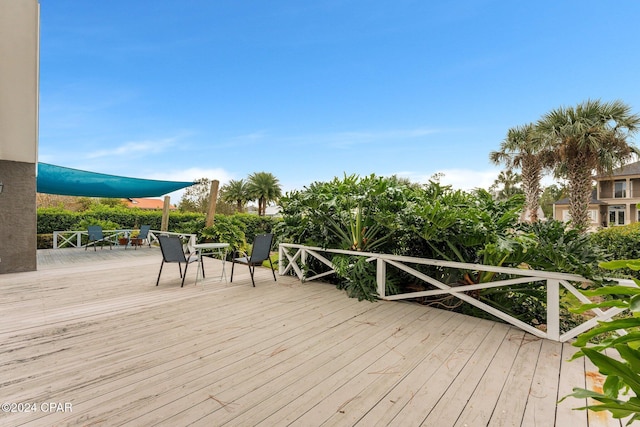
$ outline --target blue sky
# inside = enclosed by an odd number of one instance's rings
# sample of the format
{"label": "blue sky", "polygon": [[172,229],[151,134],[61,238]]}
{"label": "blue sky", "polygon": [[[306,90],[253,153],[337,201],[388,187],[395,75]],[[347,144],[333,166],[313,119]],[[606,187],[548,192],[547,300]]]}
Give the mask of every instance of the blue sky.
{"label": "blue sky", "polygon": [[640,60],[638,54],[640,2],[629,0],[612,2],[581,0],[520,2],[508,1],[343,0],[311,1],[203,0],[123,1],[40,0],[41,14],[39,161],[103,173],[157,179],[190,180],[205,177],[224,183],[260,171],[272,172],[287,191],[345,174],[399,175],[423,183],[436,173],[445,173],[441,181],[463,189],[489,186],[500,170],[488,161],[489,152],[496,149],[510,127],[532,122],[552,109],[592,99],[622,100],[640,114]]}

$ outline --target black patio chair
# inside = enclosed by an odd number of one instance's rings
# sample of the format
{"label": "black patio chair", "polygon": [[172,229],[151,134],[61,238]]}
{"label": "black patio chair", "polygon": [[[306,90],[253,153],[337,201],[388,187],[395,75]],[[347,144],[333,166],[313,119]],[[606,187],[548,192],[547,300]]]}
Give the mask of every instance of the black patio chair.
{"label": "black patio chair", "polygon": [[[192,262],[198,261],[198,257],[191,255],[187,256],[184,251],[182,243],[179,237],[175,236],[171,236],[159,235],[158,239],[163,257],[156,285],[158,287],[162,269],[164,263],[178,263],[180,274],[182,280],[181,287],[183,287],[187,272],[188,265]],[[185,269],[183,273],[180,265],[185,262]],[[203,269],[203,278],[204,276],[204,267]]]}
{"label": "black patio chair", "polygon": [[101,250],[104,246],[104,242],[105,243],[109,244],[110,249],[112,249],[113,242],[107,239],[104,235],[101,226],[98,225],[88,226],[88,243],[84,246],[86,251],[89,245],[94,245],[94,252],[96,249],[97,243],[103,243],[101,246]]}
{"label": "black patio chair", "polygon": [[261,265],[264,261],[269,260],[269,262],[275,282],[276,280],[275,272],[270,257],[271,246],[273,238],[273,234],[264,234],[256,236],[252,246],[251,256],[244,254],[245,256],[232,258],[232,269],[230,282],[233,282],[233,276],[235,264],[238,263],[248,265],[253,287],[255,287],[254,275],[255,267]]}
{"label": "black patio chair", "polygon": [[146,243],[149,247],[151,246],[148,234],[150,230],[150,225],[143,225],[140,227],[139,234],[134,238],[130,239],[131,244],[137,251],[137,247],[142,245]]}

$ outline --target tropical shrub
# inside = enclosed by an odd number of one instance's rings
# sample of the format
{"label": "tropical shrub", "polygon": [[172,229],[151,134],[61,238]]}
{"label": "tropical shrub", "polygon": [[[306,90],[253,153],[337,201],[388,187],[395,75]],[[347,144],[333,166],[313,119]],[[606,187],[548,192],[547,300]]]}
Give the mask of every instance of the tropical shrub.
{"label": "tropical shrub", "polygon": [[[38,208],[37,223],[37,234],[50,234],[56,231],[86,230],[87,223],[98,223],[102,221],[109,221],[119,224],[119,228],[135,229],[143,225],[150,225],[152,230],[159,230],[162,222],[162,212],[157,210],[147,210],[117,206],[113,207],[94,203],[88,210],[74,212],[60,208]],[[168,227],[170,231],[194,234],[198,234],[205,226],[205,214],[189,212],[170,212]],[[247,240],[252,241],[256,234],[272,232],[273,227],[282,219],[269,217],[261,217],[249,214],[238,214],[232,216],[243,224]],[[216,214],[216,221],[227,216]],[[45,239],[41,243],[45,245]]]}
{"label": "tropical shrub", "polygon": [[51,234],[55,231],[62,231],[73,230],[76,225],[80,220],[81,216],[79,213],[59,208],[41,208],[37,210],[37,234]]}
{"label": "tropical shrub", "polygon": [[[609,260],[624,259],[635,259],[640,258],[640,223],[634,223],[628,225],[603,228],[590,235],[592,242],[603,250],[605,259]],[[640,274],[629,269],[616,270],[619,274],[633,275],[640,278]]]}
{"label": "tropical shrub", "polygon": [[[598,303],[584,305],[577,312],[583,312],[593,308],[616,307],[627,309],[632,313],[632,317],[615,319],[607,322],[602,322],[595,328],[580,335],[573,345],[581,349],[572,359],[587,356],[593,363],[606,378],[601,392],[575,387],[571,396],[582,399],[590,398],[598,402],[577,409],[589,409],[593,411],[609,411],[615,419],[629,418],[627,426],[640,419],[640,287],[612,285],[584,292],[587,296],[602,297],[614,297]],[[614,261],[602,263],[600,267],[611,270],[628,269],[635,271],[640,270],[640,259]],[[605,353],[607,349],[615,349],[622,360],[611,357]],[[634,279],[636,285],[640,286],[640,280]],[[622,330],[626,334],[616,334]]]}
{"label": "tropical shrub", "polygon": [[243,222],[233,216],[216,216],[215,220],[212,226],[203,228],[201,231],[201,237],[212,241],[229,243],[231,251],[246,250],[247,244],[245,234],[243,230],[244,226]]}
{"label": "tropical shrub", "polygon": [[[465,192],[432,181],[425,185],[415,185],[394,177],[388,178],[373,175],[363,178],[352,175],[323,183],[315,182],[303,190],[290,193],[281,199],[283,220],[275,227],[282,241],[322,247],[394,254],[488,265],[546,270],[580,274],[591,279],[597,276],[601,252],[586,236],[557,221],[550,221],[531,224],[518,222],[525,198],[519,194],[507,200],[496,200],[485,190]],[[485,289],[466,293],[477,299],[530,324],[546,324],[546,291],[544,283],[532,283],[500,288]],[[375,266],[358,256],[327,255],[336,267],[336,275],[329,279],[353,297],[371,300],[376,298]],[[504,275],[413,264],[414,269],[451,286],[469,285],[510,278]],[[428,285],[405,272],[388,266],[386,295],[429,289]],[[483,311],[452,296],[420,298],[421,303],[447,308],[481,317],[491,317]],[[324,265],[312,259],[306,266],[315,275],[327,270]],[[568,305],[560,310],[568,314]]]}
{"label": "tropical shrub", "polygon": [[[271,233],[275,224],[282,220],[281,219],[272,217],[255,215],[255,214],[240,213],[233,215],[233,218],[244,224],[243,230],[248,242],[252,242],[257,234]],[[217,221],[218,216],[216,216]]]}
{"label": "tropical shrub", "polygon": [[[392,176],[389,178],[372,175],[362,178],[355,175],[346,176],[342,179],[335,178],[329,182],[314,182],[303,190],[289,193],[280,199],[283,218],[274,229],[281,242],[298,243],[326,248],[353,249],[366,252],[397,253],[400,232],[397,223],[397,215],[420,187]],[[349,295],[361,299],[372,300],[376,298],[375,271],[370,265],[361,264],[360,257],[340,256],[336,255],[332,257],[337,267],[337,276],[334,280],[338,287],[346,289]],[[318,271],[324,266],[312,260],[308,266],[311,271]]]}

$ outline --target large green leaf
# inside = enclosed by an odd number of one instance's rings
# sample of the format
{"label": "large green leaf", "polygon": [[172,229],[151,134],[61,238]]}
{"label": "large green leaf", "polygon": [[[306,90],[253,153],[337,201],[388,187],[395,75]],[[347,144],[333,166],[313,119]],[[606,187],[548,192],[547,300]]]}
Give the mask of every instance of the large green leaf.
{"label": "large green leaf", "polygon": [[616,260],[598,263],[600,267],[605,269],[614,270],[628,268],[636,271],[640,270],[640,259],[634,259],[630,260]]}
{"label": "large green leaf", "polygon": [[640,351],[631,348],[627,345],[623,344],[615,345],[615,349],[619,352],[620,356],[626,361],[633,372],[640,373]]}
{"label": "large green leaf", "polygon": [[640,376],[627,365],[601,353],[595,350],[587,348],[583,348],[582,351],[598,368],[603,375],[617,375],[633,390],[636,395],[640,395]]}
{"label": "large green leaf", "polygon": [[580,399],[590,398],[602,403],[597,405],[589,405],[582,407],[574,408],[580,410],[585,410],[587,409],[598,412],[603,411],[609,411],[612,413],[613,417],[619,419],[637,415],[640,411],[640,401],[636,398],[632,398],[627,401],[625,401],[609,397],[603,394],[582,388],[574,388],[573,393],[558,401],[561,402],[568,397],[574,397]]}
{"label": "large green leaf", "polygon": [[617,319],[609,322],[600,322],[598,326],[589,331],[582,334],[577,338],[573,345],[577,347],[581,347],[587,344],[590,339],[603,333],[614,331],[621,329],[626,329],[638,327],[640,326],[640,318],[625,318],[621,319]]}
{"label": "large green leaf", "polygon": [[[588,347],[597,351],[601,351],[608,348],[612,348],[619,344],[624,344],[628,345],[633,348],[637,348],[640,347],[640,332],[634,331],[628,333],[625,335],[611,339],[605,340],[598,344],[590,347]],[[574,360],[583,356],[582,351],[578,351],[569,359]]]}
{"label": "large green leaf", "polygon": [[596,289],[583,291],[583,294],[587,296],[592,296],[615,295],[640,295],[640,288],[627,286],[617,285],[613,285],[611,286],[604,286]]}
{"label": "large green leaf", "polygon": [[629,303],[625,301],[621,300],[613,300],[609,301],[605,301],[600,303],[584,304],[576,308],[570,308],[569,311],[573,313],[580,314],[585,313],[583,312],[589,311],[595,308],[602,308],[613,307],[625,309],[629,307]]}

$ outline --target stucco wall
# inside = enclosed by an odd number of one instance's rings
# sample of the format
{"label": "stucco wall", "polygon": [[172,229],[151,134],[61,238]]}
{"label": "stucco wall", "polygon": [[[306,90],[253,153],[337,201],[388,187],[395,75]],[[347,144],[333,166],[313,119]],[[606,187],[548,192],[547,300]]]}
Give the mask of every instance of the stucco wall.
{"label": "stucco wall", "polygon": [[39,5],[37,0],[1,0],[0,5],[0,152],[0,159],[33,163],[37,163],[38,80],[39,56]]}

